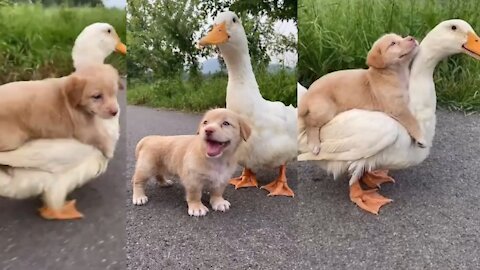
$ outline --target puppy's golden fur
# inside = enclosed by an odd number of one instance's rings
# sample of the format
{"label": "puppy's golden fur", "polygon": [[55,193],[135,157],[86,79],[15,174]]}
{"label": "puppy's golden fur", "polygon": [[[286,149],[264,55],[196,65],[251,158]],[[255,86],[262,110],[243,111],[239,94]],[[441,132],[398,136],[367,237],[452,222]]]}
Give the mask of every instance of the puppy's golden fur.
{"label": "puppy's golden fur", "polygon": [[411,37],[403,38],[395,34],[386,34],[375,42],[367,57],[368,69],[343,70],[327,74],[313,83],[307,92],[300,100],[298,116],[305,121],[308,143],[315,154],[320,152],[320,139],[319,134],[321,127],[341,112],[355,108],[385,112],[402,124],[421,148],[425,145],[419,125],[408,107],[408,92],[409,66],[417,51],[417,42]]}
{"label": "puppy's golden fur", "polygon": [[139,141],[136,148],[136,156],[137,160],[135,172],[132,180],[133,186],[133,203],[137,205],[145,204],[148,200],[144,190],[145,183],[150,177],[154,177],[164,186],[171,185],[171,181],[164,178],[170,176],[179,176],[181,184],[185,187],[189,216],[204,216],[209,209],[201,203],[202,189],[207,185],[210,189],[210,204],[214,210],[225,211],[229,209],[230,203],[223,198],[223,193],[229,179],[234,172],[237,162],[235,155],[236,150],[241,142],[248,139],[251,131],[249,126],[242,117],[228,109],[214,109],[206,113],[199,125],[197,135],[167,136],[148,136]]}
{"label": "puppy's golden fur", "polygon": [[96,147],[103,152],[105,156],[109,157],[113,155],[114,143],[102,125],[98,124],[96,116],[106,119],[114,117],[118,112],[117,94],[119,77],[116,69],[109,65],[96,65],[65,77],[33,81],[14,82],[0,86],[0,131],[0,151],[13,150],[30,140],[44,138],[74,138],[82,142]]}

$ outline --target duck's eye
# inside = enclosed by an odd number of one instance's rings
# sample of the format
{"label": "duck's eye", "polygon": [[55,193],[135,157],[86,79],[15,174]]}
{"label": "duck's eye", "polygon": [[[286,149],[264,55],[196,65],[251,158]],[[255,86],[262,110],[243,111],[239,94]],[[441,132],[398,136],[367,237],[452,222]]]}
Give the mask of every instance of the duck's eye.
{"label": "duck's eye", "polygon": [[457,26],[453,25],[452,24],[451,28],[454,32],[457,28]]}
{"label": "duck's eye", "polygon": [[234,24],[235,23],[237,22],[237,18],[234,17],[232,20]]}
{"label": "duck's eye", "polygon": [[111,33],[111,29],[108,29],[107,32],[110,33]]}
{"label": "duck's eye", "polygon": [[96,100],[98,100],[102,98],[103,97],[102,94],[96,94],[98,95],[93,95],[92,98]]}
{"label": "duck's eye", "polygon": [[224,126],[230,126],[230,123],[226,121],[225,121],[221,124]]}
{"label": "duck's eye", "polygon": [[206,120],[204,122],[203,120],[203,125],[205,125],[209,122]]}

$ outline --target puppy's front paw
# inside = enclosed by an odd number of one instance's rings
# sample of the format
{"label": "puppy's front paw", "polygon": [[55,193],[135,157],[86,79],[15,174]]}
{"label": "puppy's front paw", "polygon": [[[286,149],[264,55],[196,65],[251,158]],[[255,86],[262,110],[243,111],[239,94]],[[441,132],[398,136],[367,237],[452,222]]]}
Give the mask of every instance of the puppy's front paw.
{"label": "puppy's front paw", "polygon": [[427,147],[427,143],[422,139],[418,140],[414,140],[416,145],[417,146],[421,148],[425,148]]}
{"label": "puppy's front paw", "polygon": [[106,158],[111,159],[113,158],[114,154],[113,150],[112,152],[111,152],[106,153],[105,157],[106,155]]}
{"label": "puppy's front paw", "polygon": [[311,150],[314,155],[318,155],[320,152],[320,146],[318,145],[311,145]]}
{"label": "puppy's front paw", "polygon": [[115,144],[111,144],[113,145],[109,145],[109,146],[106,150],[106,157],[109,159],[113,158],[115,150]]}
{"label": "puppy's front paw", "polygon": [[132,201],[134,205],[143,205],[147,203],[148,201],[148,197],[145,195],[137,196],[139,195],[135,196],[134,194]]}
{"label": "puppy's front paw", "polygon": [[109,159],[113,158],[114,154],[114,151],[115,149],[116,148],[108,146],[110,147],[106,147],[102,149],[101,150],[104,156],[108,159]]}
{"label": "puppy's front paw", "polygon": [[205,216],[209,210],[208,209],[207,207],[200,202],[198,203],[189,203],[188,206],[188,214],[191,216],[199,217],[200,216]]}
{"label": "puppy's front paw", "polygon": [[214,198],[216,199],[211,199],[210,203],[212,207],[212,209],[216,211],[220,211],[224,212],[228,210],[229,210],[231,203],[226,200],[222,198]]}

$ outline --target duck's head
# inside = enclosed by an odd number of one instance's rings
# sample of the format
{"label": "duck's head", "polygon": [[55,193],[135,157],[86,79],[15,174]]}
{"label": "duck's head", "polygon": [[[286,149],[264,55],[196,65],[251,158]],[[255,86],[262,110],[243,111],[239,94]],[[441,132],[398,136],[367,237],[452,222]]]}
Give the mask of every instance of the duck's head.
{"label": "duck's head", "polygon": [[84,30],[77,36],[72,52],[72,56],[75,68],[80,63],[99,64],[104,62],[105,58],[115,51],[121,54],[126,54],[127,50],[126,46],[121,41],[113,26],[106,23],[94,23],[84,28]]}
{"label": "duck's head", "polygon": [[201,46],[214,45],[220,46],[220,49],[231,47],[235,47],[237,49],[241,49],[248,50],[248,43],[245,32],[240,20],[236,14],[230,11],[224,11],[226,12],[219,13],[214,21],[213,28],[197,43]]}
{"label": "duck's head", "polygon": [[458,19],[452,19],[440,23],[433,29],[429,32],[422,42],[422,43],[426,42],[440,52],[444,57],[460,53],[464,53],[476,58],[476,59],[480,59],[480,39],[471,26],[465,21]]}

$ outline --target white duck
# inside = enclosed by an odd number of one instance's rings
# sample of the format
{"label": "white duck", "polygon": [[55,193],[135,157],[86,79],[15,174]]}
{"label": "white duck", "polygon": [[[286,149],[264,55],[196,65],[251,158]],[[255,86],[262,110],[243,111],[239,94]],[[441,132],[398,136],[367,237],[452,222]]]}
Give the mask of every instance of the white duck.
{"label": "white duck", "polygon": [[[106,171],[108,161],[99,150],[89,145],[84,144],[72,139],[41,139],[29,142],[14,151],[6,152],[0,152],[0,164],[11,166],[0,169],[0,196],[21,199],[39,195],[43,195],[44,206],[40,210],[41,216],[47,219],[72,219],[84,217],[81,213],[76,210],[75,200],[65,202],[67,194],[76,188],[84,184]],[[107,56],[115,50],[126,53],[126,46],[121,43],[112,26],[104,23],[98,23],[86,27],[78,37],[75,43],[72,54],[76,69],[86,66],[90,63],[102,63]],[[103,121],[113,139],[117,141],[119,137],[118,114],[115,118]]]}
{"label": "white duck", "polygon": [[254,186],[258,186],[254,171],[265,167],[280,168],[279,178],[267,185],[262,187],[270,191],[269,196],[279,195],[294,196],[293,191],[287,186],[286,169],[286,163],[295,158],[297,151],[297,144],[296,109],[291,106],[286,106],[280,102],[274,102],[266,100],[262,97],[252,69],[248,47],[248,43],[244,29],[239,19],[233,12],[227,11],[219,14],[215,20],[213,29],[199,41],[199,45],[218,45],[227,67],[228,73],[228,81],[226,103],[226,107],[247,118],[252,126],[252,136],[239,148],[239,163],[245,167],[241,176],[230,181],[236,188]]}
{"label": "white duck", "polygon": [[94,23],[84,28],[84,29],[75,40],[75,44],[72,50],[72,54],[73,64],[76,69],[93,64],[103,64],[105,59],[114,51],[125,55],[127,51],[126,46],[121,41],[113,26],[106,23]]}
{"label": "white duck", "polygon": [[428,143],[428,147],[424,149],[412,145],[410,137],[404,128],[396,121],[383,113],[363,110],[351,110],[338,115],[321,129],[321,151],[318,157],[308,152],[304,127],[299,137],[300,151],[305,153],[299,156],[299,160],[317,160],[318,164],[336,177],[346,172],[351,175],[350,184],[350,199],[363,209],[377,215],[380,207],[392,201],[380,195],[376,189],[362,190],[359,181],[360,177],[370,187],[376,187],[382,183],[392,181],[385,171],[372,171],[376,169],[403,169],[420,163],[428,156],[434,135],[436,119],[435,115],[436,105],[436,96],[433,75],[436,65],[443,59],[453,54],[466,53],[475,57],[480,57],[480,39],[469,24],[462,20],[455,19],[442,22],[429,32],[420,45],[420,50],[412,65],[409,84],[410,108],[420,124]]}

